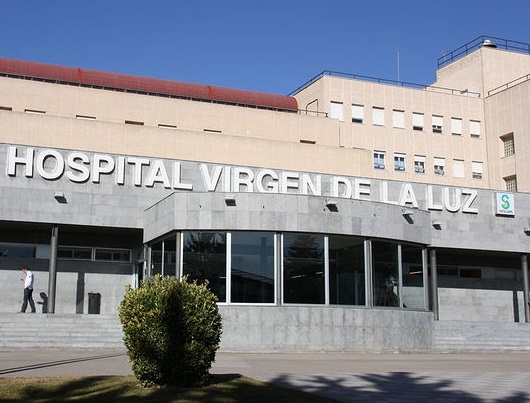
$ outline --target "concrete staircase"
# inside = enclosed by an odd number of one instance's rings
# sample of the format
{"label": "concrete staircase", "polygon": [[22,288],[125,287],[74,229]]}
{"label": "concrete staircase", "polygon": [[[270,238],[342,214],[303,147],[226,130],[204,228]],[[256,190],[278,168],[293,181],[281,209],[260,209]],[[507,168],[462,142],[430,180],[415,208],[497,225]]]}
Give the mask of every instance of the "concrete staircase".
{"label": "concrete staircase", "polygon": [[[45,348],[78,349],[120,349],[124,348],[122,327],[116,315],[39,314],[0,313],[0,349],[22,349]],[[454,321],[435,321],[433,351],[443,352],[460,351],[530,351],[530,323],[505,323]]]}
{"label": "concrete staircase", "polygon": [[113,349],[124,348],[122,327],[116,315],[101,315],[97,314],[91,315],[61,314],[1,313],[0,318],[0,349],[25,349],[32,348],[95,349],[100,348]]}
{"label": "concrete staircase", "polygon": [[530,351],[530,323],[508,323],[486,322],[458,321],[437,321],[435,324],[434,351]]}

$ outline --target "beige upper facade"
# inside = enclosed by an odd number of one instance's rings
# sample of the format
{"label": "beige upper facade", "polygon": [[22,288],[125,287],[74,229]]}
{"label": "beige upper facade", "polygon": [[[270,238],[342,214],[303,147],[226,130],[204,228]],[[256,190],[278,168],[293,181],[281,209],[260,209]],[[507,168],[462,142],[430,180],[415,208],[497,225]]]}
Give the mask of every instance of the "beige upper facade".
{"label": "beige upper facade", "polygon": [[164,97],[8,77],[0,77],[0,142],[4,143],[143,156],[322,173],[497,190],[530,191],[530,164],[524,157],[530,144],[530,54],[484,46],[438,69],[436,83],[422,88],[325,74],[295,94],[299,112],[279,111]]}
{"label": "beige upper facade", "polygon": [[529,178],[530,166],[525,157],[530,146],[530,55],[489,46],[482,46],[437,70],[437,82],[423,88],[408,88],[397,83],[384,83],[353,78],[324,75],[296,94],[302,113],[325,116],[337,121],[337,138],[341,147],[351,147],[368,150],[374,159],[370,177],[458,186],[528,192],[530,188]]}

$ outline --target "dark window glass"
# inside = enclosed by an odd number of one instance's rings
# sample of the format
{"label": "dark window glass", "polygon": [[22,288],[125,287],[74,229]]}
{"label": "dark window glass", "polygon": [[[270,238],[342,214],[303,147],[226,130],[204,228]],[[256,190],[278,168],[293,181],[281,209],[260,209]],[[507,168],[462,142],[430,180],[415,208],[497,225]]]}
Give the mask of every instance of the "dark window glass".
{"label": "dark window glass", "polygon": [[401,248],[403,280],[403,301],[404,307],[411,308],[425,308],[424,286],[423,279],[423,267],[422,252],[423,248],[421,246],[407,245],[402,245]]}
{"label": "dark window glass", "polygon": [[397,244],[379,241],[372,241],[372,248],[373,274],[374,302],[374,306],[385,306],[400,307],[398,292],[399,281],[398,274]]}
{"label": "dark window glass", "polygon": [[190,231],[192,232],[184,232],[183,274],[188,276],[189,280],[196,280],[201,283],[207,280],[210,290],[218,297],[220,302],[226,302],[226,233],[210,232]]}
{"label": "dark window glass", "polygon": [[361,238],[346,236],[329,236],[329,268],[330,304],[351,305],[365,305],[365,283],[364,260],[364,240]]}
{"label": "dark window glass", "polygon": [[233,232],[231,239],[231,302],[254,303],[274,303],[274,233]]}
{"label": "dark window glass", "polygon": [[283,237],[283,251],[284,301],[286,303],[295,303],[322,304],[325,302],[324,259],[323,236],[314,234],[285,234]]}

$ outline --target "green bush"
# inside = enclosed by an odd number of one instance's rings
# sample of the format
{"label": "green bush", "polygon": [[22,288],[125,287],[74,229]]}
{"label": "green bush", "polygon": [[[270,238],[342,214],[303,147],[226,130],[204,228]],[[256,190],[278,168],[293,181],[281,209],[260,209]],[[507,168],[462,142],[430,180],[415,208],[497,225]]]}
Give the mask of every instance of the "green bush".
{"label": "green bush", "polygon": [[205,383],[209,376],[209,372],[219,346],[222,329],[221,317],[218,310],[216,296],[208,290],[206,284],[200,285],[194,282],[189,282],[185,279],[179,280],[173,277],[158,276],[144,280],[139,288],[134,289],[128,286],[124,298],[119,307],[119,319],[123,327],[125,344],[134,374],[145,387],[160,386],[197,386]]}

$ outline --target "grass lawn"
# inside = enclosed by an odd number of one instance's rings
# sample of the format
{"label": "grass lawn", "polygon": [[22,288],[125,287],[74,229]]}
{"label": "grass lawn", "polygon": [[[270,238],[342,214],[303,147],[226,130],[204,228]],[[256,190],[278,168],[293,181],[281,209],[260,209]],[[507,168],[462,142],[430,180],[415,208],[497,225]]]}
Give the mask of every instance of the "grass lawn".
{"label": "grass lawn", "polygon": [[0,378],[0,402],[39,402],[43,403],[60,402],[96,402],[100,403],[133,402],[151,403],[156,402],[249,402],[256,403],[333,402],[331,400],[302,392],[284,388],[257,381],[235,374],[213,375],[210,385],[202,388],[155,388],[149,389],[143,388],[134,376],[112,376],[71,378],[65,377],[41,378]]}

